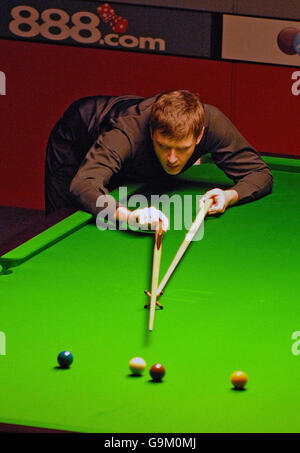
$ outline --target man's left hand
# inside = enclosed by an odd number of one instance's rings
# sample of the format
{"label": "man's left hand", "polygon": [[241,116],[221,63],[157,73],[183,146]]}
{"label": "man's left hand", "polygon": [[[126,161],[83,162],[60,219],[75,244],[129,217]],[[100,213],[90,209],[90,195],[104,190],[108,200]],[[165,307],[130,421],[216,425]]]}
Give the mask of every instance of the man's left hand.
{"label": "man's left hand", "polygon": [[224,190],[216,188],[205,193],[202,198],[201,202],[212,198],[213,202],[208,212],[209,215],[221,214],[224,213],[227,207],[237,202],[238,198],[238,193],[234,189]]}

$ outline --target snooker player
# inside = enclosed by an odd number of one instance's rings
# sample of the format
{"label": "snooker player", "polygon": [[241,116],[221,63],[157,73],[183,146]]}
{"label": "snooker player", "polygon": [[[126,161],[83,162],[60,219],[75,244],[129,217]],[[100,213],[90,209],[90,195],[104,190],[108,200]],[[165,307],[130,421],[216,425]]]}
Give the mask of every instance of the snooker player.
{"label": "snooker player", "polygon": [[74,101],[55,126],[50,135],[47,150],[45,179],[46,213],[65,207],[85,210],[96,215],[102,209],[96,206],[99,195],[106,195],[105,200],[111,199],[112,215],[115,220],[145,228],[155,225],[158,219],[162,220],[164,230],[168,230],[168,220],[162,212],[153,207],[131,211],[114,200],[108,194],[121,184],[127,176],[144,182],[161,180],[181,174],[205,154],[209,154],[216,165],[233,181],[234,185],[226,190],[215,188],[205,193],[203,199],[212,198],[213,202],[208,214],[223,213],[229,205],[251,201],[269,194],[272,190],[273,180],[270,170],[258,153],[244,138],[226,116],[214,106],[202,103],[197,95],[185,90],[174,90],[147,98],[130,95],[116,97],[108,96],[93,96]]}

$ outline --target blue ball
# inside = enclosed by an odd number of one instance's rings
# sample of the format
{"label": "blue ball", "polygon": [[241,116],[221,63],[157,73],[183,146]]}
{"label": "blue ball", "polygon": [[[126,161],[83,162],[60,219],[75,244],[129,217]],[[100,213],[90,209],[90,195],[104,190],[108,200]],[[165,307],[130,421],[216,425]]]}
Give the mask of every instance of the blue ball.
{"label": "blue ball", "polygon": [[295,36],[294,41],[294,49],[296,53],[300,56],[300,32]]}
{"label": "blue ball", "polygon": [[60,352],[57,358],[59,364],[61,368],[67,368],[72,364],[73,360],[73,356],[70,351],[64,351]]}

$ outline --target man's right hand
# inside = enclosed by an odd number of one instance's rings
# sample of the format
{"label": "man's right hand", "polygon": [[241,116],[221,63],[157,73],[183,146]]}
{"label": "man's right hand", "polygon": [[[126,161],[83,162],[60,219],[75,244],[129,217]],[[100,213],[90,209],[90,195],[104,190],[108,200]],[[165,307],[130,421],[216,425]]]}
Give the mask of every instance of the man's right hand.
{"label": "man's right hand", "polygon": [[131,229],[135,231],[140,231],[138,230],[147,231],[155,231],[157,223],[160,221],[162,222],[162,227],[164,231],[167,231],[169,227],[169,221],[167,217],[159,210],[154,207],[138,209],[130,211],[124,207],[120,206],[117,210],[116,214],[116,218],[122,221],[126,221]]}

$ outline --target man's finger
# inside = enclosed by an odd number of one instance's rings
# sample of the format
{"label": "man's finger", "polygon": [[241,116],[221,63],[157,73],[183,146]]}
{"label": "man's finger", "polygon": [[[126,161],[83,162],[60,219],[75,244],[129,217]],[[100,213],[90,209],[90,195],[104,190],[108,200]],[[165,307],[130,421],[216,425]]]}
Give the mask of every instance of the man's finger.
{"label": "man's finger", "polygon": [[164,231],[167,231],[169,228],[169,221],[167,217],[161,212],[159,212],[159,217],[162,222],[162,226]]}

